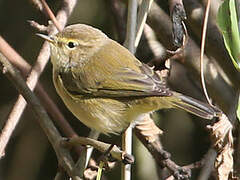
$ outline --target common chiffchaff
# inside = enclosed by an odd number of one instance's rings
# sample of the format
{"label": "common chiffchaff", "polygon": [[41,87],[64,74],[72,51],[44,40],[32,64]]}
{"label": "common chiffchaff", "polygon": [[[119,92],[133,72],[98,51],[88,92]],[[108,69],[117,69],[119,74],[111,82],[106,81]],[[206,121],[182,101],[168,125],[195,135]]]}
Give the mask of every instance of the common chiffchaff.
{"label": "common chiffchaff", "polygon": [[162,79],[160,75],[147,65],[141,62],[125,48],[113,40],[107,37],[104,33],[97,29],[87,25],[81,24],[75,24],[67,27],[61,32],[53,36],[39,35],[50,43],[51,51],[51,61],[53,65],[53,82],[58,93],[70,111],[82,122],[87,126],[105,134],[112,133],[119,133],[129,126],[129,124],[145,113],[164,108],[180,108],[192,113],[203,118],[210,119],[217,116],[221,113],[218,109],[194,99],[170,90]]}

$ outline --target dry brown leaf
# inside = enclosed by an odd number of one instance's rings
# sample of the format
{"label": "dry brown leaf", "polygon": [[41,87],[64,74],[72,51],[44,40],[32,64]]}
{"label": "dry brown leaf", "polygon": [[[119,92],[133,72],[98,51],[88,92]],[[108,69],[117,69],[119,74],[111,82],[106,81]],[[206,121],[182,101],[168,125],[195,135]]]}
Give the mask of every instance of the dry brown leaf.
{"label": "dry brown leaf", "polygon": [[216,169],[217,174],[217,178],[220,180],[226,180],[228,179],[230,174],[233,170],[233,144],[232,129],[232,125],[225,114],[223,114],[219,119],[219,121],[209,128],[212,134],[212,138],[213,144],[217,152],[218,153],[214,164]]}
{"label": "dry brown leaf", "polygon": [[155,139],[158,139],[159,135],[160,135],[164,132],[162,130],[157,127],[152,119],[149,114],[146,114],[142,120],[138,122],[137,123],[135,127],[135,129],[137,129],[140,133],[141,134],[143,135],[148,142],[149,143],[151,143],[157,140]]}

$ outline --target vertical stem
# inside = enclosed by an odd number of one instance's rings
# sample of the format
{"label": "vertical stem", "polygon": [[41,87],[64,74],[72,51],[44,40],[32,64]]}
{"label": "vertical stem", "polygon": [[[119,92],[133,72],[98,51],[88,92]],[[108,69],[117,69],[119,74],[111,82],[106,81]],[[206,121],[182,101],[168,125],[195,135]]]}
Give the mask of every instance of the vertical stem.
{"label": "vertical stem", "polygon": [[[134,54],[135,52],[135,48],[134,44],[136,35],[136,31],[137,15],[137,4],[138,6],[137,0],[129,0],[128,3],[128,14],[127,23],[126,40],[124,44],[128,49],[130,52]],[[122,138],[122,147],[124,151],[129,154],[132,154],[132,129],[133,128],[129,127],[124,134]],[[131,166],[130,164],[124,165],[123,163],[122,168],[122,174],[121,179],[124,180],[130,180],[131,178]]]}
{"label": "vertical stem", "polygon": [[143,32],[144,26],[146,22],[148,12],[150,9],[151,5],[153,1],[154,0],[142,0],[142,2],[139,8],[137,23],[137,27],[136,30],[137,28],[135,43],[135,47],[136,49],[139,43]]}
{"label": "vertical stem", "polygon": [[207,27],[208,20],[210,7],[211,1],[212,0],[208,0],[207,3],[205,14],[203,27],[202,34],[201,46],[200,59],[200,73],[201,83],[203,90],[205,96],[209,104],[212,105],[211,101],[208,95],[208,93],[206,87],[205,78],[204,80],[203,60],[205,45],[205,43]]}
{"label": "vertical stem", "polygon": [[[126,153],[131,154],[132,154],[132,128],[130,125],[125,132],[122,137],[122,148]],[[124,180],[130,180],[131,178],[131,164],[122,164],[122,174],[121,179]]]}
{"label": "vertical stem", "polygon": [[137,0],[129,0],[128,5],[128,11],[127,24],[126,39],[124,45],[130,52],[134,54],[135,53],[135,49],[134,45],[136,34],[137,15]]}

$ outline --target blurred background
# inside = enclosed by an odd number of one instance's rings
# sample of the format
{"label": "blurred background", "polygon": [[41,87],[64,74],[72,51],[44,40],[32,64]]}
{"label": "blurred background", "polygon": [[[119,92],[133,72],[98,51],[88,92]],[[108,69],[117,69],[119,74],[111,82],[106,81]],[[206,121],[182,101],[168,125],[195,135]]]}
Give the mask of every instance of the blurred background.
{"label": "blurred background", "polygon": [[[53,180],[58,168],[56,156],[51,146],[42,130],[36,120],[29,106],[24,112],[16,129],[6,149],[4,158],[0,160],[0,179],[7,180]],[[162,110],[153,114],[156,123],[164,132],[161,138],[164,149],[171,153],[171,159],[181,166],[190,164],[197,161],[201,160],[210,147],[210,142],[208,133],[205,127],[208,122],[180,110]],[[213,1],[210,18],[210,34],[207,38],[206,57],[205,65],[207,76],[207,85],[210,95],[214,103],[227,113],[231,112],[232,105],[236,98],[236,93],[239,87],[236,82],[239,82],[239,74],[235,71],[227,54],[223,47],[223,42],[216,26],[216,13],[220,3],[220,0]],[[39,11],[34,6],[31,0],[18,1],[12,0],[0,0],[0,35],[24,58],[33,66],[43,41],[35,35],[37,31],[29,25],[28,20],[33,20],[41,24],[47,25],[48,19]],[[184,2],[188,18],[186,22],[190,37],[189,43],[183,55],[178,56],[171,60],[171,70],[169,80],[169,85],[175,90],[205,101],[199,81],[199,54],[200,34],[205,0],[185,0]],[[113,39],[117,41],[121,41],[114,11],[111,0],[79,0],[67,24],[84,23],[89,24],[100,29]],[[164,55],[166,49],[172,48],[171,35],[171,26],[167,1],[156,1],[151,9],[157,12],[150,12],[149,16],[148,23],[155,33],[157,39],[153,48],[144,35],[141,41],[136,55],[142,62],[148,62],[154,58],[158,58]],[[159,167],[156,167],[154,160],[138,139],[134,137],[134,149],[135,163],[133,166],[133,179],[137,180],[154,179],[158,179]],[[57,105],[66,118],[80,136],[87,136],[90,130],[79,122],[67,109],[57,95],[52,82],[52,70],[51,63],[48,64],[40,79],[47,92]],[[0,78],[0,129],[2,129],[15,102],[19,94],[5,76],[1,73]],[[110,172],[104,172],[104,179],[120,179],[120,165],[118,162]],[[61,6],[61,0],[48,0],[47,3],[55,13]],[[113,139],[120,142],[120,137],[108,137],[102,134],[100,139],[105,142],[113,143]],[[119,3],[123,13],[123,22],[126,22],[126,1],[116,1]],[[193,170],[192,179],[197,179],[200,170]],[[151,48],[158,52],[157,56],[152,52]],[[99,153],[93,153],[98,158]],[[162,17],[157,13],[163,13]],[[234,120],[234,114],[231,114]]]}

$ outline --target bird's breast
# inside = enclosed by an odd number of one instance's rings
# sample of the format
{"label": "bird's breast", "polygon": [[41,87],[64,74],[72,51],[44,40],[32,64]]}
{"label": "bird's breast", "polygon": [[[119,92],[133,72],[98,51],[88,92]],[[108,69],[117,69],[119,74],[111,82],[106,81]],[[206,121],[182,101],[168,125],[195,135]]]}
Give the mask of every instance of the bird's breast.
{"label": "bird's breast", "polygon": [[72,113],[83,123],[90,128],[95,129],[98,131],[106,134],[111,133],[119,133],[123,131],[129,124],[129,120],[124,118],[126,114],[127,108],[128,108],[126,104],[118,100],[103,98],[92,98],[81,96],[71,95],[65,88],[61,81],[58,77],[56,73],[53,73],[53,79],[56,90],[59,95],[65,104]]}

